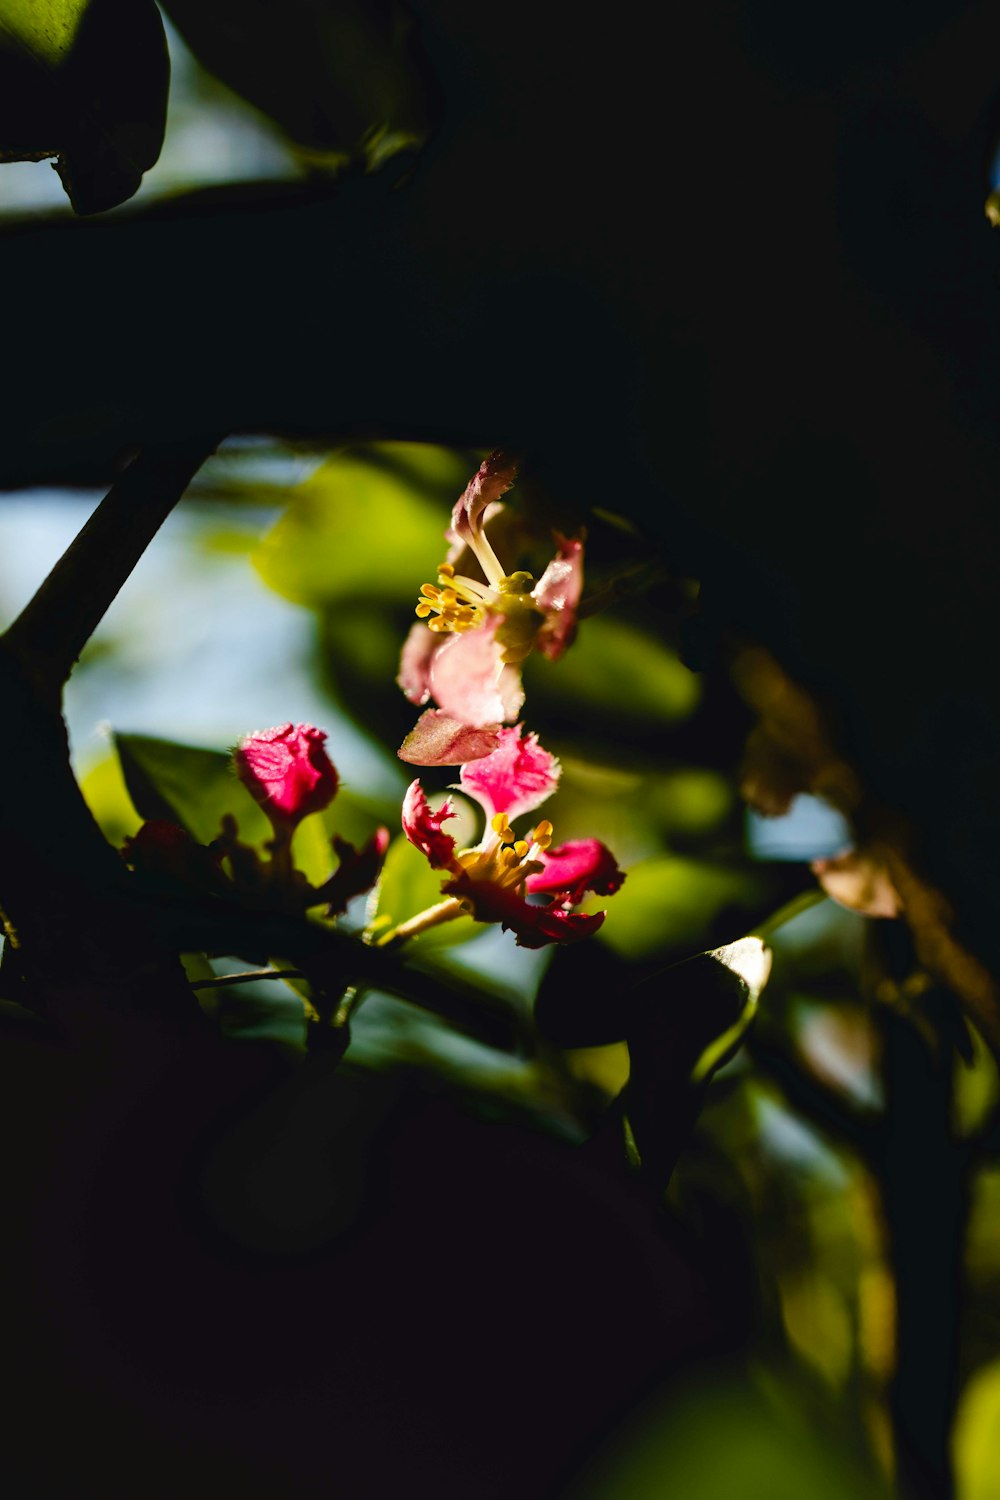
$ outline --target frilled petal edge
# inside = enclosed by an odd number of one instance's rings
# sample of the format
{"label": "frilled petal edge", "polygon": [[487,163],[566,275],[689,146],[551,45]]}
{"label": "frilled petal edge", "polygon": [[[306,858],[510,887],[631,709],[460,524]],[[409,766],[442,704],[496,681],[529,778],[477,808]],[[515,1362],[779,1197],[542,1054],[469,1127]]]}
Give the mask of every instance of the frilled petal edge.
{"label": "frilled petal edge", "polygon": [[488,819],[499,813],[506,813],[512,821],[522,814],[535,809],[557,788],[562,768],[557,758],[541,747],[535,733],[522,737],[522,725],[499,729],[498,742],[492,753],[463,766],[460,775],[461,790],[476,799],[484,809]]}
{"label": "frilled petal edge", "polygon": [[453,862],[455,850],[455,840],[442,830],[442,824],[455,813],[450,798],[436,812],[430,808],[419,780],[415,780],[408,789],[402,805],[402,825],[406,838],[425,855],[432,867],[438,869],[449,868]]}

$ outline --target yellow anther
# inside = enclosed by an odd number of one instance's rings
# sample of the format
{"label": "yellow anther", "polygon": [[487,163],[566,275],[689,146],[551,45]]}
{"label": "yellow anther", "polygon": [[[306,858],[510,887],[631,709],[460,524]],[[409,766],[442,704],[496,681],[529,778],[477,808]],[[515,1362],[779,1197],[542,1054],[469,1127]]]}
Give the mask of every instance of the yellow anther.
{"label": "yellow anther", "polygon": [[494,832],[502,836],[509,829],[509,816],[505,813],[501,812],[494,815],[491,821],[491,826]]}
{"label": "yellow anther", "polygon": [[441,592],[437,586],[429,583],[423,583],[420,589],[421,594],[430,599],[436,600]]}
{"label": "yellow anther", "polygon": [[501,857],[505,866],[510,870],[520,864],[520,858],[516,851],[516,847],[506,846],[501,851]]}
{"label": "yellow anther", "polygon": [[551,840],[552,835],[554,830],[553,825],[549,820],[545,819],[540,822],[535,829],[532,836],[534,841],[540,843],[544,840]]}
{"label": "yellow anther", "polygon": [[450,579],[454,577],[455,573],[455,568],[452,564],[445,562],[440,565],[438,569],[439,576]]}
{"label": "yellow anther", "polygon": [[443,604],[447,606],[455,606],[458,602],[458,597],[454,589],[450,587],[445,587],[440,592],[440,599]]}
{"label": "yellow anther", "polygon": [[428,619],[428,626],[432,631],[441,632],[448,630],[448,625],[446,621],[440,617]]}
{"label": "yellow anther", "polygon": [[525,840],[518,840],[513,845],[514,851],[519,860],[524,858],[528,851],[529,845]]}
{"label": "yellow anther", "polygon": [[432,612],[432,607],[427,603],[422,601],[416,605],[415,612],[419,618],[426,618],[430,616]]}

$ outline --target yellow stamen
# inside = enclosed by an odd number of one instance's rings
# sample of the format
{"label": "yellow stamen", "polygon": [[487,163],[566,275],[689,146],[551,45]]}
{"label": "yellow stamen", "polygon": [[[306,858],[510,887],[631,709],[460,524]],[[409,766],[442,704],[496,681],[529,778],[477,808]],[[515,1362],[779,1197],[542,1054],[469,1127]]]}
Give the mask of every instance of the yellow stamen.
{"label": "yellow stamen", "polygon": [[494,832],[502,836],[509,829],[509,819],[507,814],[502,812],[494,815],[491,821],[491,826]]}
{"label": "yellow stamen", "polygon": [[536,827],[532,834],[532,838],[534,842],[542,843],[543,840],[547,841],[551,839],[554,830],[553,825],[549,820],[543,819]]}
{"label": "yellow stamen", "polygon": [[[460,633],[481,623],[484,612],[479,592],[463,583],[453,584],[454,568],[445,563],[439,572],[439,585],[422,583],[416,610],[417,617],[427,620],[429,628],[439,633],[443,631]],[[433,613],[437,618],[429,618]]]}
{"label": "yellow stamen", "polygon": [[517,840],[513,846],[514,850],[519,860],[524,858],[528,851],[530,845],[524,840]]}

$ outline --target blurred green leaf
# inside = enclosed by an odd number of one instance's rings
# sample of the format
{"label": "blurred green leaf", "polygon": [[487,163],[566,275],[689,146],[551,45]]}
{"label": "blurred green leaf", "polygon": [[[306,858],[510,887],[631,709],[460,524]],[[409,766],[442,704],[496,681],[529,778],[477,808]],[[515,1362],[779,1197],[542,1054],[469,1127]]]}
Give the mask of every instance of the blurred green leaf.
{"label": "blurred green leaf", "polygon": [[[417,444],[383,444],[376,450],[353,450],[330,459],[296,490],[285,513],[260,544],[253,560],[263,580],[285,598],[314,607],[350,601],[375,605],[416,600],[421,582],[433,578],[447,548],[443,536],[450,519],[449,507],[469,479],[468,459],[448,450]],[[428,491],[441,498],[437,501],[426,498]],[[360,646],[365,632],[355,630]]]}
{"label": "blurred green leaf", "polygon": [[[401,834],[389,846],[378,891],[376,914],[378,918],[385,918],[384,927],[395,926],[442,900],[441,885],[446,876],[444,872],[432,870],[426,858]],[[468,917],[463,916],[429,930],[412,941],[422,948],[451,946],[468,940],[482,933],[485,928]]]}
{"label": "blurred green leaf", "polygon": [[953,1450],[959,1500],[996,1500],[1000,1490],[997,1456],[1000,1451],[1000,1359],[978,1370],[968,1382],[960,1400],[953,1436]]}
{"label": "blurred green leaf", "polygon": [[604,904],[609,913],[598,937],[622,957],[639,959],[665,949],[681,946],[696,950],[711,940],[713,927],[725,910],[750,910],[759,889],[751,874],[693,859],[664,856],[646,860],[630,869],[623,888]]}
{"label": "blurred green leaf", "polygon": [[671,723],[692,713],[700,698],[700,682],[667,647],[630,624],[611,616],[586,619],[572,648],[555,664],[536,653],[526,663],[524,678],[530,701],[533,694],[561,703],[571,700],[583,710],[595,709],[608,716],[601,728],[614,733],[613,715],[620,713],[625,720],[648,718]]}
{"label": "blurred green leaf", "polygon": [[[661,1500],[675,1496],[690,1500],[806,1500],[857,1500],[878,1493],[873,1475],[859,1471],[849,1452],[816,1429],[793,1387],[774,1387],[769,1400],[745,1379],[720,1374],[713,1385],[658,1392],[597,1451],[568,1492],[567,1500]],[[985,1491],[975,1500],[987,1500]]]}
{"label": "blurred green leaf", "polygon": [[133,196],[144,173],[158,158],[165,126],[169,65],[162,23],[153,0],[0,0],[0,160],[35,160],[57,155],[59,175],[77,213],[88,214],[108,209]]}
{"label": "blurred green leaf", "polygon": [[956,1057],[954,1061],[954,1101],[955,1121],[959,1134],[966,1136],[981,1128],[995,1107],[1000,1096],[1000,1079],[996,1060],[976,1029],[970,1026],[969,1035],[973,1058],[971,1065]]}

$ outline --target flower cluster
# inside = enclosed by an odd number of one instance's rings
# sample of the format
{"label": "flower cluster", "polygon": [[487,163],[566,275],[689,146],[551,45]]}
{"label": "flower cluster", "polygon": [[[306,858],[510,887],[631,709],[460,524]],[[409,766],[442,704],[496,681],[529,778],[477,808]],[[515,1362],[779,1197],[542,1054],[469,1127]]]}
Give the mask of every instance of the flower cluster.
{"label": "flower cluster", "polygon": [[[521,838],[512,823],[541,806],[559,784],[560,763],[515,721],[524,699],[520,666],[534,648],[556,659],[573,640],[582,585],[582,541],[554,534],[556,553],[536,581],[527,571],[505,572],[485,531],[517,473],[513,461],[497,451],[485,460],[453,508],[448,538],[451,548],[434,584],[423,584],[416,611],[419,618],[403,649],[399,681],[413,702],[438,704],[425,712],[399,753],[412,764],[459,767],[458,787],[483,808],[486,828],[479,843],[463,850],[443,825],[454,815],[451,799],[435,812],[416,779],[402,801],[402,826],[406,837],[442,876],[441,901],[370,940],[395,943],[465,914],[514,932],[518,945],[531,948],[577,940],[598,931],[605,913],[576,911],[588,892],[609,897],[625,880],[611,852],[596,839],[574,840],[553,848],[553,824],[544,818]],[[264,854],[241,840],[236,819],[227,813],[217,837],[205,847],[174,823],[149,822],[125,845],[124,856],[133,869],[175,887],[235,897],[264,909],[299,913],[323,905],[331,918],[344,911],[351,898],[372,889],[379,879],[389,835],[381,828],[360,850],[334,836],[337,869],[316,887],[292,863],[293,833],[304,818],[327,808],[338,793],[339,776],[325,749],[326,734],[315,726],[289,723],[246,736],[233,751],[234,772],[272,824]]]}
{"label": "flower cluster", "polygon": [[553,533],[556,552],[537,580],[526,571],[506,572],[486,532],[486,525],[504,509],[501,498],[516,480],[516,463],[498,450],[485,460],[455,504],[446,538],[452,546],[434,584],[423,584],[416,607],[417,621],[403,646],[398,681],[409,699],[420,706],[432,702],[397,752],[406,763],[424,766],[460,766],[458,787],[481,805],[487,821],[480,843],[462,851],[442,825],[454,814],[450,799],[438,811],[431,810],[419,780],[412,782],[402,806],[405,835],[443,875],[441,902],[380,938],[380,942],[399,940],[463,914],[513,931],[520,946],[534,947],[584,938],[599,929],[605,914],[574,911],[588,892],[611,896],[625,879],[610,851],[596,839],[575,840],[552,849],[552,824],[543,819],[522,839],[513,831],[512,820],[536,809],[556,788],[560,763],[516,722],[524,701],[520,667],[533,648],[556,660],[573,640],[582,586],[583,541]]}
{"label": "flower cluster", "polygon": [[[554,534],[556,553],[537,581],[526,571],[506,572],[486,533],[486,524],[503,508],[501,498],[515,481],[517,465],[505,454],[495,451],[484,461],[453,508],[447,559],[439,566],[437,582],[423,584],[416,607],[419,623],[412,627],[402,652],[398,681],[409,700],[418,705],[436,702],[401,748],[401,757],[415,764],[456,764],[432,758],[437,740],[447,733],[458,735],[462,729],[496,732],[501,724],[515,722],[525,701],[520,666],[534,648],[553,660],[561,656],[573,638],[582,584],[583,541]],[[464,746],[482,756],[493,747],[488,739]]]}
{"label": "flower cluster", "polygon": [[609,850],[597,839],[576,840],[552,849],[553,827],[548,820],[539,821],[523,839],[514,832],[512,821],[536,809],[556,788],[560,774],[559,761],[540,746],[534,733],[523,737],[520,726],[500,729],[496,748],[488,755],[460,767],[459,789],[479,803],[486,817],[485,833],[478,845],[461,851],[443,825],[455,812],[450,798],[437,812],[430,808],[419,779],[412,783],[403,802],[402,823],[407,838],[445,878],[440,889],[445,900],[387,935],[398,940],[467,913],[482,922],[496,922],[515,933],[518,945],[531,948],[577,940],[595,933],[604,921],[604,912],[586,914],[573,911],[589,891],[609,896],[619,889],[625,878]]}

